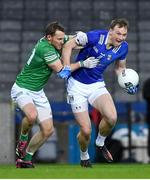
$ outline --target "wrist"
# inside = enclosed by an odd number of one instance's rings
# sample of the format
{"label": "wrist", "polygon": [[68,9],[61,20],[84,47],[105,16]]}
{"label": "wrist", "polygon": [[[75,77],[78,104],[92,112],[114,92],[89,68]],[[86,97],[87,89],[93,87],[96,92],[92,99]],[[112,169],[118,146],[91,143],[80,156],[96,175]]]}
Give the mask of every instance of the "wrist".
{"label": "wrist", "polygon": [[84,65],[83,61],[79,61],[79,63],[80,67],[84,67]]}
{"label": "wrist", "polygon": [[71,71],[71,66],[69,65],[64,65],[64,68],[69,70],[70,69]]}
{"label": "wrist", "polygon": [[55,72],[60,73],[63,69],[65,67],[60,67],[62,68],[58,68],[60,69]]}

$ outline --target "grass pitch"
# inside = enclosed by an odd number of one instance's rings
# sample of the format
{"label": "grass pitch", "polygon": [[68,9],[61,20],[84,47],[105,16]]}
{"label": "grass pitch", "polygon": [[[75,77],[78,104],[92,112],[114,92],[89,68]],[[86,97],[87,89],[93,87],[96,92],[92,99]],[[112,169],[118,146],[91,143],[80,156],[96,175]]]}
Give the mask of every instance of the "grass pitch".
{"label": "grass pitch", "polygon": [[146,178],[150,179],[150,165],[148,164],[95,164],[94,163],[93,168],[82,168],[78,165],[74,165],[54,164],[35,164],[36,167],[33,169],[18,169],[13,165],[0,165],[0,178],[3,179],[7,178],[12,179],[106,179],[136,179],[142,179]]}

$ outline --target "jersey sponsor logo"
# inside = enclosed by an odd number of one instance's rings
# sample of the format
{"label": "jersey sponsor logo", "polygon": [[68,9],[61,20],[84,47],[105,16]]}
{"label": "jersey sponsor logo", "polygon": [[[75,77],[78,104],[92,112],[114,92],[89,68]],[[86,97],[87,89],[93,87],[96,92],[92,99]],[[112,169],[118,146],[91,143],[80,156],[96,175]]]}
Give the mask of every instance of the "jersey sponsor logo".
{"label": "jersey sponsor logo", "polygon": [[[96,57],[100,59],[101,59],[106,56],[106,54],[102,53],[101,52],[100,56]],[[107,59],[107,60],[111,60],[112,59],[112,55],[110,54],[107,55]]]}

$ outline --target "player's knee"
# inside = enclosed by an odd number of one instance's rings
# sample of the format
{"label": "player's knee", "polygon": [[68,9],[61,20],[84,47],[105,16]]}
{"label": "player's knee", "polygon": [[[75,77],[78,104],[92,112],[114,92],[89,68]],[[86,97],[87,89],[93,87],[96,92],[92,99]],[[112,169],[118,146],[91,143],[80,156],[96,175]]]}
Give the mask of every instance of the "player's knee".
{"label": "player's knee", "polygon": [[115,125],[117,121],[117,115],[113,114],[115,115],[113,115],[110,117],[109,118],[109,124],[112,129]]}
{"label": "player's knee", "polygon": [[91,128],[87,127],[83,127],[85,128],[82,128],[82,133],[85,135],[83,136],[90,137],[91,133]]}
{"label": "player's knee", "polygon": [[54,131],[54,127],[47,127],[43,129],[43,136],[46,138],[50,137],[53,133]]}
{"label": "player's knee", "polygon": [[36,121],[37,117],[37,112],[35,111],[33,111],[27,115],[28,120],[30,124],[32,124]]}

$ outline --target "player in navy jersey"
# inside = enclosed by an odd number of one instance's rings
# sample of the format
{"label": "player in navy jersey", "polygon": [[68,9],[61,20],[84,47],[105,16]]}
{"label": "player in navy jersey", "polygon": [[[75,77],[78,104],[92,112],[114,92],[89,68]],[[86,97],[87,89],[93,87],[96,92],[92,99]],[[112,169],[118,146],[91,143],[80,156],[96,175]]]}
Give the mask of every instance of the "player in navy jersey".
{"label": "player in navy jersey", "polygon": [[[109,30],[95,30],[88,32],[84,34],[82,32],[78,34],[76,38],[71,40],[65,44],[63,51],[63,57],[64,65],[69,65],[72,50],[78,45],[83,47],[80,51],[77,57],[76,61],[80,61],[80,64],[86,58],[91,56],[99,59],[99,64],[95,68],[89,69],[85,68],[81,68],[73,72],[71,76],[68,80],[67,90],[68,94],[67,99],[71,106],[76,119],[80,126],[80,130],[77,136],[78,141],[80,146],[80,155],[81,161],[80,163],[82,167],[92,167],[89,156],[88,151],[88,147],[90,139],[91,131],[91,123],[88,111],[88,102],[102,114],[102,119],[99,125],[99,131],[98,135],[96,139],[96,145],[101,151],[108,162],[112,162],[113,158],[111,154],[106,147],[105,142],[106,137],[111,133],[112,129],[115,125],[117,120],[117,114],[115,106],[112,98],[105,86],[105,83],[103,78],[103,74],[105,70],[110,64],[115,63],[115,67],[116,74],[119,74],[122,70],[126,68],[126,57],[128,53],[128,43],[125,41],[127,37],[128,29],[128,21],[125,19],[114,19],[110,25]],[[138,88],[133,86],[126,89],[129,94],[135,94]]]}

